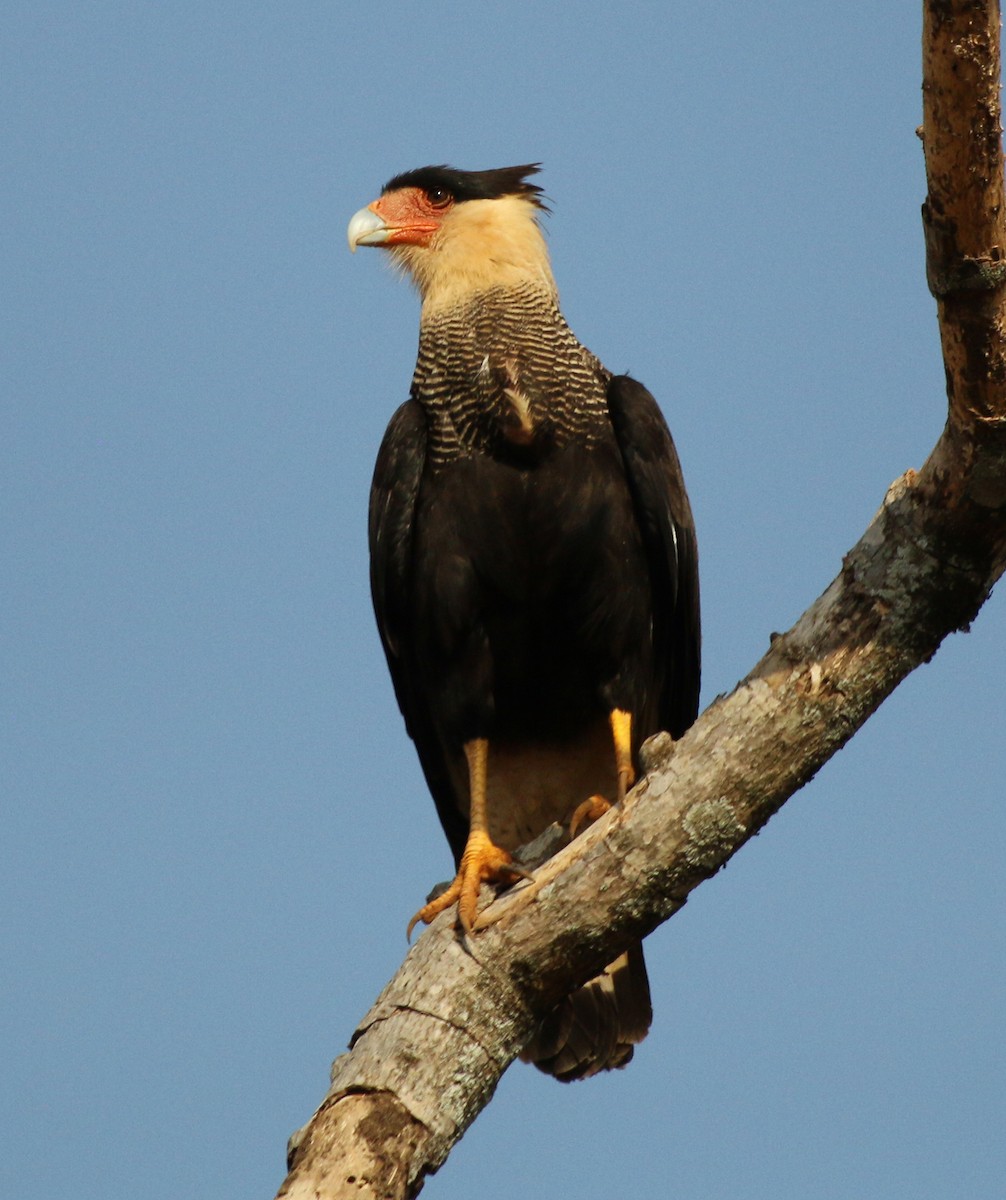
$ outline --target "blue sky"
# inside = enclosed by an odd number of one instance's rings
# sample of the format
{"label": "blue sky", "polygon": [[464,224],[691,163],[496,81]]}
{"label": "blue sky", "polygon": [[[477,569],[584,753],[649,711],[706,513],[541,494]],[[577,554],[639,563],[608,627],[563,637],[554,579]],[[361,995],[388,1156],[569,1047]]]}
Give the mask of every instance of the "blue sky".
{"label": "blue sky", "polygon": [[[374,252],[346,253],[345,224],[391,174],[432,161],[479,169],[540,159],[554,210],[548,233],[565,312],[576,333],[613,369],[637,374],[661,400],[679,445],[698,522],[703,572],[706,702],[731,687],[830,581],[894,478],[923,461],[946,419],[934,302],[924,288],[918,5],[770,6],[380,4],[9,4],[0,54],[2,314],[2,727],[0,1194],[268,1197],[282,1181],[285,1140],[323,1096],[328,1064],[405,952],[404,924],[450,859],[392,697],[369,607],[365,538],[366,490],[383,426],[407,391],[416,349],[417,301]],[[733,1200],[994,1197],[1003,1177],[1003,679],[1006,609],[995,594],[968,634],[955,635],[737,858],[647,943],[657,1019],[629,1070],[566,1089],[518,1065],[425,1194],[729,1197]]]}

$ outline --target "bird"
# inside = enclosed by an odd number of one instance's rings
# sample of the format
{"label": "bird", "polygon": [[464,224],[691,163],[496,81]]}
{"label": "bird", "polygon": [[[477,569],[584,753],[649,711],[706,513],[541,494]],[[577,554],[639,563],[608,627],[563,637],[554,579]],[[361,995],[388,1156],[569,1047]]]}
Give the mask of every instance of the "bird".
{"label": "bird", "polygon": [[[378,452],[369,504],[370,577],[376,619],[397,699],[456,863],[455,880],[416,913],[408,929],[453,907],[464,937],[473,933],[481,883],[512,884],[524,872],[513,854],[556,822],[573,833],[625,797],[638,775],[640,744],[659,730],[679,739],[697,716],[700,679],[699,560],[694,523],[675,444],[651,392],[628,374],[614,374],[578,341],[562,315],[541,219],[551,211],[535,178],[541,163],[475,171],[434,164],[397,175],[349,221],[348,245],[381,248],[415,286],[421,302],[418,354],[408,399],[394,413]],[[649,1030],[653,1014],[641,944],[637,944],[547,1014],[520,1057],[565,1082],[624,1066]]]}

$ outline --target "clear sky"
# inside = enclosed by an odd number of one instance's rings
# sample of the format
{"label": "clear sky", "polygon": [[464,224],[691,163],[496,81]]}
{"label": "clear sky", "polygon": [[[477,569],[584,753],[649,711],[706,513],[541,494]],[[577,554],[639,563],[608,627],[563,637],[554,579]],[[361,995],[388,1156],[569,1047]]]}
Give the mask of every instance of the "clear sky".
{"label": "clear sky", "polygon": [[[729,689],[832,579],[894,478],[923,461],[945,422],[943,375],[923,260],[918,3],[888,4],[582,4],[82,3],[8,3],[0,45],[2,325],[0,861],[0,1196],[227,1200],[271,1196],[283,1177],[285,1138],[321,1101],[330,1061],[404,955],[406,922],[432,883],[450,873],[449,855],[393,699],[369,607],[365,538],[368,481],[384,425],[407,392],[416,345],[418,302],[373,250],[347,254],[345,224],[393,173],[434,161],[475,169],[542,160],[554,266],[571,327],[612,369],[637,374],[663,403],[683,459],[701,538],[705,639],[704,702]],[[628,1071],[565,1088],[518,1064],[426,1193],[433,1198],[686,1196],[699,1200],[987,1200],[1003,1181],[1003,827],[1006,610],[1001,593],[888,701],[862,733],[648,944],[656,1023]]]}

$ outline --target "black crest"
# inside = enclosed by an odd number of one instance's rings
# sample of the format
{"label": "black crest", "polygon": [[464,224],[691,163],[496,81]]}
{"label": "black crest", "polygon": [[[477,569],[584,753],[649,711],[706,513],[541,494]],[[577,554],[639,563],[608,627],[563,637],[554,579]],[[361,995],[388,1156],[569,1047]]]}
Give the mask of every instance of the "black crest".
{"label": "black crest", "polygon": [[535,163],[481,171],[464,171],[446,165],[426,166],[395,176],[384,187],[383,194],[404,187],[417,187],[427,191],[442,190],[450,194],[456,202],[480,199],[495,199],[512,195],[524,197],[541,209],[546,207],[541,199],[542,189],[536,185],[527,181],[527,177],[539,173],[540,165]]}

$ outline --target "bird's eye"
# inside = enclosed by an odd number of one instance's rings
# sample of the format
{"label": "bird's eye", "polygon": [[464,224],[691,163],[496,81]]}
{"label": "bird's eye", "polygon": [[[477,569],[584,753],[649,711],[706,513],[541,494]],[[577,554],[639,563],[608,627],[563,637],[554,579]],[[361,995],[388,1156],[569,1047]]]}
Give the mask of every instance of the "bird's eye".
{"label": "bird's eye", "polygon": [[451,203],[452,197],[450,193],[447,189],[439,187],[436,187],[426,190],[426,197],[433,208],[445,208]]}

